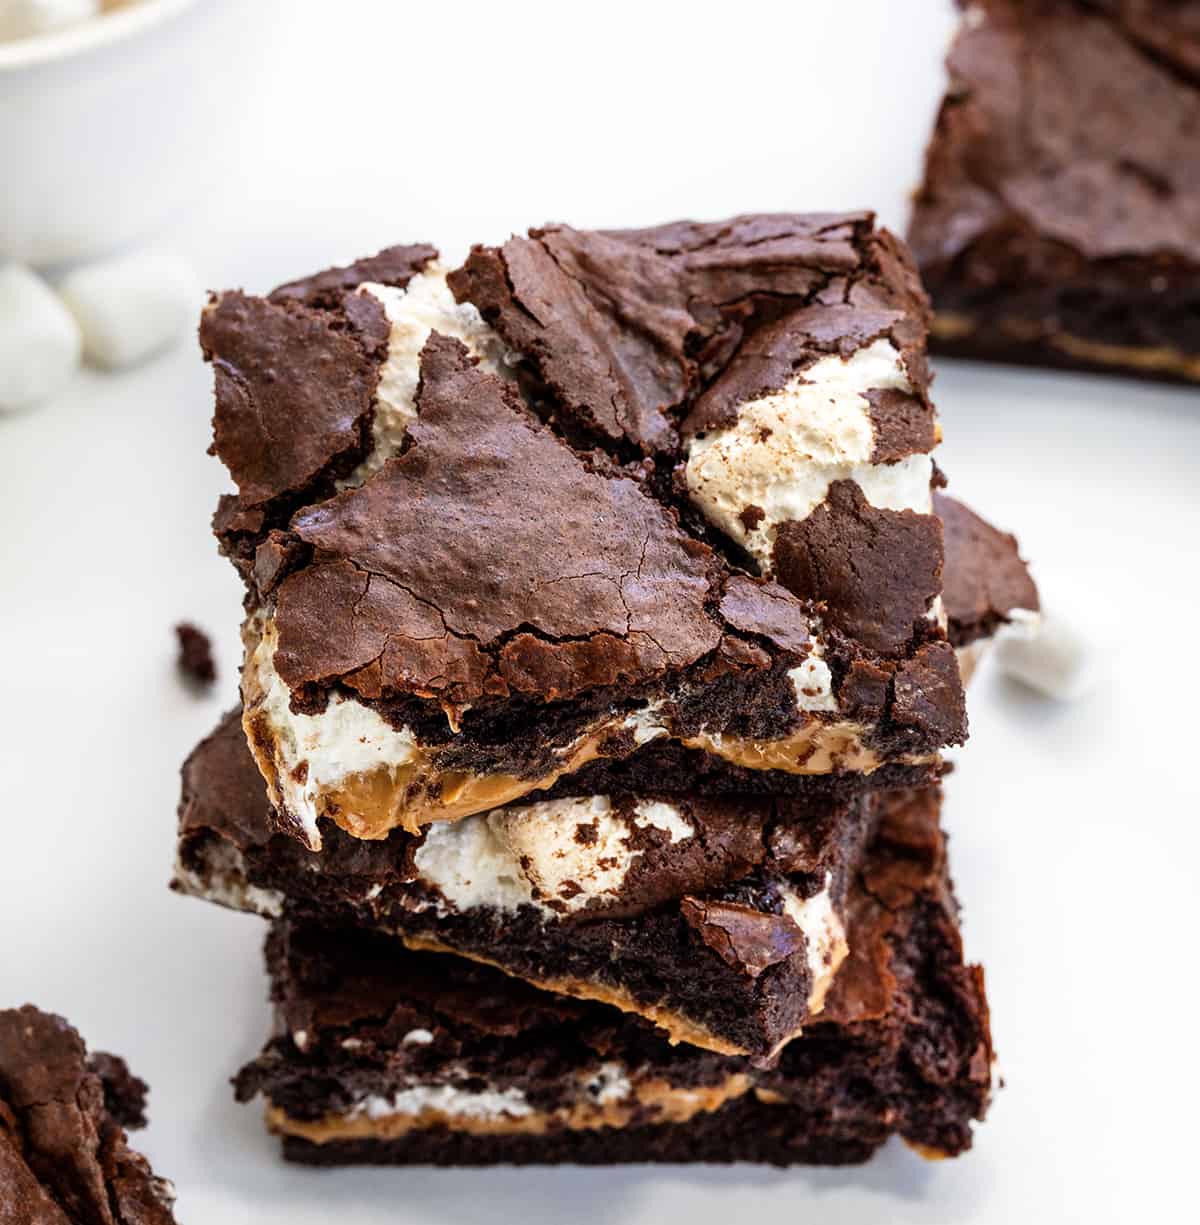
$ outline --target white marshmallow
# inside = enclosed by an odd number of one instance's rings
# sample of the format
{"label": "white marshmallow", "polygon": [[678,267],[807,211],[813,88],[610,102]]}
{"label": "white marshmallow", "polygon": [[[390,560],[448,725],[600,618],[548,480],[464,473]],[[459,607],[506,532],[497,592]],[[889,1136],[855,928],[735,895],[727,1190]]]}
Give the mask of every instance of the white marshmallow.
{"label": "white marshmallow", "polygon": [[99,0],[0,0],[0,41],[21,39],[46,33],[87,20],[97,15],[100,10]]}
{"label": "white marshmallow", "polygon": [[25,267],[11,264],[0,268],[0,411],[19,410],[49,398],[64,386],[78,365],[81,347],[80,331],[74,319],[48,285]]}
{"label": "white marshmallow", "polygon": [[73,271],[61,282],[60,293],[82,330],[85,355],[89,361],[106,368],[120,368],[138,363],[177,339],[197,316],[202,302],[195,276],[184,260],[168,254],[149,252],[135,254],[86,265]]}
{"label": "white marshmallow", "polygon": [[1067,622],[1055,616],[1039,615],[1016,610],[1012,614],[1014,625],[1004,629],[996,636],[995,655],[999,667],[1005,674],[1049,697],[1065,701],[1075,700],[1086,695],[1096,683],[1095,655],[1086,639]]}

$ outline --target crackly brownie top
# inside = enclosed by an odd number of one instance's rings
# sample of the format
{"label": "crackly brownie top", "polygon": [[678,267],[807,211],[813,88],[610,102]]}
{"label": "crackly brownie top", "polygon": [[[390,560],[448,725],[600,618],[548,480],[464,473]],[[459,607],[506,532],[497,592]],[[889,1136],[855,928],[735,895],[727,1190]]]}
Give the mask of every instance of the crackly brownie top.
{"label": "crackly brownie top", "polygon": [[524,409],[513,386],[481,371],[460,342],[434,333],[422,351],[418,418],[409,429],[410,445],[371,481],[294,515],[292,529],[321,559],[282,582],[276,602],[280,644],[275,667],[293,689],[340,674],[367,697],[398,688],[441,689],[469,701],[503,683],[520,690],[552,694],[685,666],[716,646],[720,630],[708,612],[710,555],[685,537],[668,511],[628,478],[595,472]]}
{"label": "crackly brownie top", "polygon": [[[676,451],[681,420],[694,430],[732,419],[737,399],[779,387],[800,368],[830,350],[846,354],[894,330],[913,363],[922,392],[928,382],[923,365],[923,292],[891,235],[873,230],[870,214],[743,216],[724,223],[681,223],[641,230],[588,232],[555,225],[513,238],[499,248],[477,247],[449,281],[458,299],[469,301],[533,367],[563,422],[588,434],[647,453]],[[769,323],[788,338],[787,353],[755,337]]]}
{"label": "crackly brownie top", "polygon": [[1147,0],[981,0],[970,5],[948,58],[950,86],[928,154],[925,182],[917,201],[909,238],[927,275],[945,266],[971,245],[992,240],[1008,261],[1063,276],[1078,262],[1132,257],[1194,262],[1200,258],[1200,11],[1195,4]]}
{"label": "crackly brownie top", "polygon": [[[321,694],[338,685],[371,702],[413,694],[460,713],[483,700],[527,695],[546,702],[704,666],[724,671],[807,655],[814,615],[837,640],[825,652],[839,675],[863,654],[940,691],[939,735],[962,736],[961,696],[950,692],[934,609],[942,574],[941,524],[930,511],[928,451],[938,439],[925,362],[926,301],[907,250],[866,213],[760,216],[605,233],[550,225],[494,248],[480,247],[446,277],[427,246],[401,248],[291,284],[262,299],[234,291],[215,297],[202,318],[201,344],[215,371],[214,445],[239,487],[217,510],[216,532],[250,584],[252,601],[270,606],[278,639],[273,665],[295,697],[319,710]],[[762,494],[782,470],[792,484]],[[740,414],[747,404],[778,429]],[[702,447],[707,458],[693,473],[690,457]]]}
{"label": "crackly brownie top", "polygon": [[145,1084],[131,1075],[122,1060],[99,1052],[89,1058],[81,1036],[64,1020],[28,1005],[0,1013],[0,1219],[34,1225],[169,1225],[173,1220],[171,1186],[153,1175],[145,1159],[128,1148],[124,1128],[144,1125]]}

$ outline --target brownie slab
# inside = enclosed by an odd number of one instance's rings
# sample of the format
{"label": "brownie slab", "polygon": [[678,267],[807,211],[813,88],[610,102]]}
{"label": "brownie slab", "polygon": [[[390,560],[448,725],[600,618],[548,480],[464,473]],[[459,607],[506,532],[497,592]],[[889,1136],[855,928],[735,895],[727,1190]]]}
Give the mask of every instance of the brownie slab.
{"label": "brownie slab", "polygon": [[493,966],[542,988],[614,1005],[652,1020],[671,1039],[722,1052],[768,1057],[819,1014],[845,954],[846,892],[877,815],[874,793],[821,802],[760,798],[591,794],[508,807],[431,827],[415,835],[395,830],[387,839],[363,842],[330,825],[318,854],[278,831],[235,711],[195,751],[184,766],[176,889],[209,901],[331,929],[353,925],[388,933],[410,948],[451,952]]}
{"label": "brownie slab", "polygon": [[590,232],[553,225],[472,253],[462,267],[446,274],[428,247],[399,248],[256,298],[237,291],[213,297],[200,329],[217,388],[213,446],[239,489],[217,509],[216,534],[248,583],[244,726],[281,821],[315,849],[323,816],[360,839],[482,812],[550,787],[592,762],[629,760],[651,747],[678,746],[743,771],[779,771],[801,792],[815,779],[846,778],[865,788],[885,769],[936,771],[939,749],[965,738],[965,708],[941,604],[943,537],[932,503],[937,428],[925,360],[926,302],[906,248],[864,214],[747,217],[634,231]]}
{"label": "brownie slab", "polygon": [[400,952],[383,938],[277,921],[266,946],[277,1020],[277,1034],[236,1080],[239,1099],[266,1098],[268,1124],[283,1137],[285,1157],[308,1163],[456,1164],[667,1161],[847,1163],[864,1160],[893,1133],[927,1156],[952,1156],[970,1147],[972,1121],[983,1117],[991,1091],[992,1056],[982,972],[965,964],[937,821],[937,797],[929,792],[892,797],[852,894],[849,960],[832,988],[824,1015],[770,1065],[664,1043],[647,1023],[607,1008],[534,990],[481,966],[428,953]]}
{"label": "brownie slab", "polygon": [[128,1147],[125,1129],[144,1126],[146,1084],[130,1074],[123,1060],[101,1052],[89,1056],[80,1035],[62,1018],[28,1006],[0,1011],[0,1220],[18,1225],[172,1225],[173,1187],[152,1173],[146,1160]]}
{"label": "brownie slab", "polygon": [[950,83],[928,151],[923,185],[916,199],[909,237],[937,311],[931,336],[937,350],[951,354],[1116,372],[1185,381],[1200,380],[1200,13],[1195,4],[1156,0],[981,0],[968,6],[948,59]]}

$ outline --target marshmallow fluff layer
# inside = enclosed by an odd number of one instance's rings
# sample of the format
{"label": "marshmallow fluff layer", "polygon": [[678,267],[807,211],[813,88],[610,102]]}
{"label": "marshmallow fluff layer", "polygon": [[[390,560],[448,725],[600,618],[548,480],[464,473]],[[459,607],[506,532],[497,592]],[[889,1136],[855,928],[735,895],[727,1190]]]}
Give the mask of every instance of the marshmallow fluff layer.
{"label": "marshmallow fluff layer", "polygon": [[594,901],[617,896],[631,867],[641,851],[629,845],[634,829],[654,826],[666,832],[673,844],[691,838],[695,829],[674,805],[656,801],[637,801],[630,822],[614,811],[608,796],[566,798],[507,808],[429,827],[414,861],[420,879],[442,895],[441,909],[459,912],[482,906],[510,911],[531,904],[549,918],[579,910]]}
{"label": "marshmallow fluff layer", "polygon": [[[799,373],[779,390],[739,405],[737,422],[727,428],[706,431],[690,441],[685,474],[690,497],[706,517],[753,556],[762,574],[771,575],[776,529],[781,522],[805,520],[825,499],[831,483],[852,479],[875,508],[932,513],[932,458],[922,452],[888,464],[871,463],[876,441],[866,392],[873,390],[913,391],[898,351],[888,339],[878,339],[847,357],[825,356]],[[764,512],[762,517],[748,516],[755,526],[747,527],[743,513],[752,506]]]}

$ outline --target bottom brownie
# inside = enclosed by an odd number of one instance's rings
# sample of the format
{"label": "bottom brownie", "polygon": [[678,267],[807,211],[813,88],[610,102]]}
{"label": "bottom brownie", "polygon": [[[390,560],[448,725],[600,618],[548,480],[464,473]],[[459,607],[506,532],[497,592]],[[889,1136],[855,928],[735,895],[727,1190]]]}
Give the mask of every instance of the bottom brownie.
{"label": "bottom brownie", "polygon": [[695,1163],[730,1164],[742,1162],[777,1165],[848,1165],[867,1161],[889,1134],[883,1125],[874,1132],[858,1123],[842,1124],[821,1114],[760,1102],[753,1094],[682,1125],[668,1124],[532,1135],[482,1135],[463,1133],[445,1127],[429,1128],[392,1141],[358,1140],[315,1143],[293,1136],[283,1136],[283,1154],[288,1161],[321,1166],[371,1164],[465,1166],[505,1165]]}
{"label": "bottom brownie", "polygon": [[964,964],[933,791],[892,797],[848,899],[850,955],[837,976],[821,1018],[768,1064],[664,1042],[644,1020],[604,1006],[552,995],[473,963],[405,950],[371,933],[335,932],[282,920],[267,940],[278,1033],[237,1080],[238,1098],[266,1097],[269,1126],[283,1136],[285,1157],[309,1163],[446,1164],[693,1161],[841,1164],[864,1160],[893,1133],[927,1155],[952,1156],[970,1147],[972,1121],[983,1117],[991,1091],[991,1046],[981,970]]}

